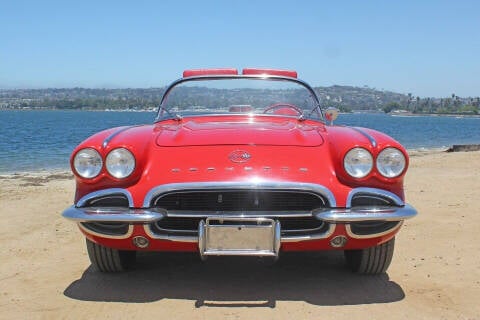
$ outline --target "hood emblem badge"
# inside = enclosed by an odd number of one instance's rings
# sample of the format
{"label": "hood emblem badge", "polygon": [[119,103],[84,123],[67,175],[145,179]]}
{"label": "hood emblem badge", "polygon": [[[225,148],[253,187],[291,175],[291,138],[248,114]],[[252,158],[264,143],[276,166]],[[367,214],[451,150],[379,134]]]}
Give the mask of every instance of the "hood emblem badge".
{"label": "hood emblem badge", "polygon": [[251,155],[247,152],[243,150],[235,150],[230,153],[228,157],[232,162],[239,163],[243,163],[249,161],[251,157]]}

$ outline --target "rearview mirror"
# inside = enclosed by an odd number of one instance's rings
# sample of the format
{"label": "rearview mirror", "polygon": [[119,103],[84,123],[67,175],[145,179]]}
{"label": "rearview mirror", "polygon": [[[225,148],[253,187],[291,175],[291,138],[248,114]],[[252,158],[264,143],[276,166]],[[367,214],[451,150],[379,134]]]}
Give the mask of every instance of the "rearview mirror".
{"label": "rearview mirror", "polygon": [[339,112],[339,110],[333,107],[330,107],[325,110],[325,116],[326,120],[330,122],[330,125],[332,125],[334,120],[336,120],[338,116]]}

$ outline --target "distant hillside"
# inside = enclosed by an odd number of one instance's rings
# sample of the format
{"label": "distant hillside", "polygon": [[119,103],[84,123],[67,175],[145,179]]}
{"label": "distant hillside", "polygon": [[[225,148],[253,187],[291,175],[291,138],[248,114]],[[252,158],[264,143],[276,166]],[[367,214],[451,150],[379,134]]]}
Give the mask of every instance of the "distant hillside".
{"label": "distant hillside", "polygon": [[330,106],[334,106],[343,110],[344,111],[369,110],[383,110],[388,105],[394,103],[401,105],[407,105],[409,99],[408,95],[387,91],[381,91],[366,87],[358,87],[334,85],[330,87],[315,87],[317,94],[326,105]]}
{"label": "distant hillside", "polygon": [[[49,109],[84,110],[126,109],[137,110],[155,109],[160,102],[161,97],[166,87],[158,88],[97,89],[77,88],[59,89],[55,88],[47,89],[18,89],[10,90],[0,89],[0,109]],[[367,87],[340,86],[336,85],[330,87],[318,87],[314,88],[321,100],[322,105],[326,107],[333,106],[343,111],[381,111],[388,112],[399,109],[405,110],[415,113],[452,113],[479,114],[480,97],[472,97],[464,98],[453,95],[443,98],[425,98],[415,97],[410,94],[402,94],[389,91],[382,91]],[[184,98],[188,101],[188,92]]]}

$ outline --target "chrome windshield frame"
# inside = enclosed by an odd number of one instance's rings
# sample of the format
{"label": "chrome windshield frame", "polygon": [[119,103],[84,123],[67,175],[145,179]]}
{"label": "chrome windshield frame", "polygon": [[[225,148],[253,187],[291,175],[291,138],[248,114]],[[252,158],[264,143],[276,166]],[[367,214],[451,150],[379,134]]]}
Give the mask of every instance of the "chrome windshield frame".
{"label": "chrome windshield frame", "polygon": [[242,79],[262,80],[273,81],[288,81],[296,83],[302,86],[308,90],[316,106],[312,110],[318,109],[319,119],[315,118],[313,120],[324,122],[326,121],[320,103],[320,101],[313,88],[309,84],[302,80],[295,78],[287,77],[283,76],[265,75],[211,75],[207,76],[196,76],[181,78],[171,83],[164,92],[159,105],[156,115],[154,123],[165,120],[174,119],[176,117],[169,116],[161,118],[160,115],[162,110],[167,110],[167,115],[169,110],[165,108],[164,105],[168,96],[174,87],[182,83],[192,81],[219,80]]}

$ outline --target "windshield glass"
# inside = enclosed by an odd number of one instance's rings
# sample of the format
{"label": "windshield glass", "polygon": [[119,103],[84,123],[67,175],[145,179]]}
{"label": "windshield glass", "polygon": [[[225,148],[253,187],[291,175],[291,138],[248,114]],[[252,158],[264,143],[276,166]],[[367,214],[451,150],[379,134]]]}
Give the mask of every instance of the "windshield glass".
{"label": "windshield glass", "polygon": [[167,91],[159,111],[158,119],[163,119],[196,115],[252,114],[272,115],[321,119],[321,113],[316,99],[308,88],[301,83],[287,79],[272,78],[195,78],[179,82]]}

